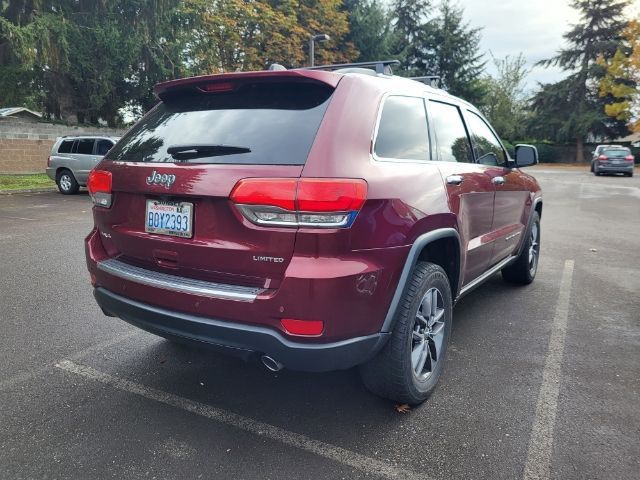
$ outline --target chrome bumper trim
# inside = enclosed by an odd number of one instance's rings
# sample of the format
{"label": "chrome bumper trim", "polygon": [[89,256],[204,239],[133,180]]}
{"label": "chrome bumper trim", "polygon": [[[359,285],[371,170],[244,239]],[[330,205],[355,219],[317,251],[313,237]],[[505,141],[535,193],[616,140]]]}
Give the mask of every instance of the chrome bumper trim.
{"label": "chrome bumper trim", "polygon": [[115,259],[109,259],[97,263],[97,268],[106,273],[126,280],[156,288],[178,292],[192,294],[214,298],[247,302],[253,302],[264,289],[215,283],[206,281],[192,279],[149,270],[127,264]]}

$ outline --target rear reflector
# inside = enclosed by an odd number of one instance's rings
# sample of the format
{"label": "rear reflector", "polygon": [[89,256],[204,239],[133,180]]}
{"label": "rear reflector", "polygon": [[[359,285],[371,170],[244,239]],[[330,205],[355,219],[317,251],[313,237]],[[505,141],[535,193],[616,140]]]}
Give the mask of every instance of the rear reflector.
{"label": "rear reflector", "polygon": [[282,319],[281,324],[285,331],[291,335],[304,336],[320,336],[324,329],[324,321],[291,319]]}
{"label": "rear reflector", "polygon": [[107,208],[111,207],[112,199],[112,176],[111,172],[96,170],[92,170],[89,174],[87,185],[89,193],[93,201],[94,205]]}
{"label": "rear reflector", "polygon": [[360,179],[321,179],[315,178],[293,179],[250,179],[239,180],[231,193],[230,198],[249,221],[259,225],[291,227],[346,228],[351,226],[366,199],[367,191],[367,183]]}

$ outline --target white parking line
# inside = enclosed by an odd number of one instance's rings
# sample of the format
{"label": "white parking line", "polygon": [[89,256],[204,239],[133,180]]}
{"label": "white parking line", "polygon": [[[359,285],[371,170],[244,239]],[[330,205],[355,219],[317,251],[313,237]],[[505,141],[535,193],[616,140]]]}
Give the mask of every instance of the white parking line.
{"label": "white parking line", "polygon": [[561,376],[562,363],[567,327],[574,264],[574,260],[566,260],[564,266],[560,286],[559,295],[554,316],[547,354],[542,377],[542,383],[540,388],[524,473],[523,480],[542,480],[551,478],[551,460],[553,448],[553,438]]}
{"label": "white parking line", "polygon": [[[92,345],[69,356],[70,359],[77,360],[82,358],[91,353],[93,353],[115,345],[131,337],[143,332],[139,330],[133,330],[131,331]],[[15,386],[28,381],[37,376],[51,369],[54,365],[48,364],[27,372],[21,373],[4,380],[0,380],[0,391],[8,390]]]}
{"label": "white parking line", "polygon": [[127,380],[115,377],[86,366],[76,364],[68,360],[62,360],[56,366],[61,369],[133,394],[189,412],[245,431],[259,436],[268,438],[340,463],[358,470],[366,474],[390,479],[429,480],[427,476],[402,469],[343,448],[316,440],[301,434],[291,432],[275,426],[255,420],[227,411]]}

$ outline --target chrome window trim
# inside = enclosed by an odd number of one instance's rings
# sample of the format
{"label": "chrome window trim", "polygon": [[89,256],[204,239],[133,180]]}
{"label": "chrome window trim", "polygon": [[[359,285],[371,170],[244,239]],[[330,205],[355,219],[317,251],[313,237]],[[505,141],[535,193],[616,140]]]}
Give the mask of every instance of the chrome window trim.
{"label": "chrome window trim", "polygon": [[97,268],[106,273],[125,280],[156,288],[177,292],[235,301],[253,302],[264,289],[252,287],[247,287],[217,283],[187,278],[149,270],[131,265],[115,259],[108,259],[97,263]]}

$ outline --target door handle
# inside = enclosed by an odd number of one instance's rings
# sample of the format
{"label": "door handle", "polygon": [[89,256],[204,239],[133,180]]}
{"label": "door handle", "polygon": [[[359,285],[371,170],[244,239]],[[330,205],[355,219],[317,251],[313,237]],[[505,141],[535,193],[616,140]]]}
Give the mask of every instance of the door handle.
{"label": "door handle", "polygon": [[499,176],[492,178],[492,182],[497,185],[503,185],[505,184],[505,180],[504,177],[500,176]]}
{"label": "door handle", "polygon": [[446,183],[450,185],[460,185],[463,181],[464,180],[463,176],[459,175],[451,175],[446,178]]}

